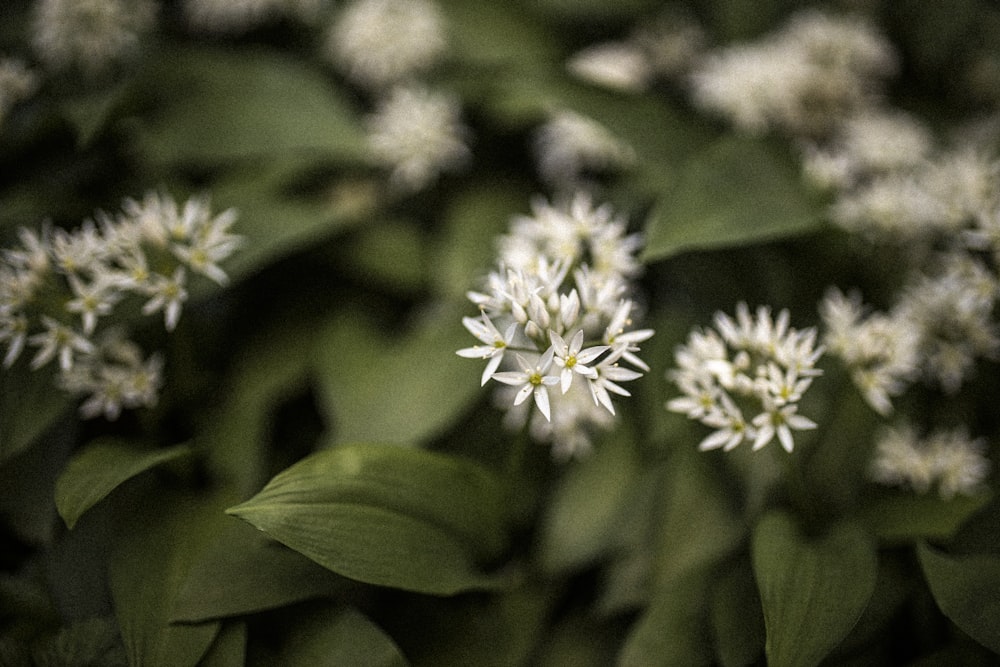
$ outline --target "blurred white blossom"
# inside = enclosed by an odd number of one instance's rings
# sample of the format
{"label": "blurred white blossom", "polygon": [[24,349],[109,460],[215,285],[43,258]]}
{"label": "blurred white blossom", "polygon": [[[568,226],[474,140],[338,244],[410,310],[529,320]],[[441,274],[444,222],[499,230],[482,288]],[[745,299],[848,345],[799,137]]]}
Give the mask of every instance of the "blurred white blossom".
{"label": "blurred white blossom", "polygon": [[442,172],[455,170],[468,162],[472,155],[466,142],[469,132],[460,119],[461,108],[458,99],[450,95],[415,85],[401,85],[393,88],[368,119],[368,141],[376,161],[391,170],[390,182],[403,192],[417,191],[433,183]]}
{"label": "blurred white blossom", "polygon": [[597,121],[572,111],[563,110],[554,113],[537,131],[534,138],[534,147],[539,174],[545,181],[558,189],[573,189],[583,187],[591,173],[602,173],[623,169],[635,161],[634,150]]}
{"label": "blurred white blossom", "polygon": [[356,83],[374,89],[384,88],[426,71],[443,57],[447,49],[446,22],[441,10],[433,0],[356,0],[341,10],[330,29],[326,45],[326,54],[331,61],[342,68],[350,79]]}
{"label": "blurred white blossom", "polygon": [[889,43],[874,27],[860,19],[834,16],[812,10],[796,13],[783,28],[753,43],[738,44],[710,52],[695,66],[691,76],[692,95],[695,104],[705,110],[722,116],[744,131],[758,133],[770,130],[781,130],[795,135],[810,136],[829,132],[836,120],[853,111],[871,105],[877,81],[895,70],[896,57]]}
{"label": "blurred white blossom", "polygon": [[[487,276],[484,292],[469,292],[469,299],[481,309],[480,318],[464,317],[463,324],[482,344],[457,351],[460,356],[487,360],[482,382],[492,379],[504,385],[497,392],[498,400],[507,411],[507,423],[514,428],[526,427],[537,441],[551,442],[554,456],[561,458],[584,454],[590,449],[593,431],[611,427],[615,411],[610,394],[631,395],[621,384],[639,378],[649,367],[638,357],[639,345],[653,335],[653,330],[632,328],[637,307],[630,297],[640,266],[634,255],[640,247],[640,237],[627,234],[625,222],[606,205],[595,208],[587,195],[579,193],[566,203],[555,206],[539,198],[532,203],[533,216],[517,216],[512,222],[511,233],[498,240],[498,267]],[[526,403],[532,395],[535,411]]]}
{"label": "blurred white blossom", "polygon": [[607,42],[588,47],[575,54],[567,63],[567,68],[571,74],[582,80],[604,87],[625,92],[641,92],[648,86],[653,72],[645,53],[639,45],[628,42]]}
{"label": "blurred white blossom", "polygon": [[100,74],[138,51],[146,34],[151,30],[156,17],[157,4],[151,0],[36,0],[31,28],[31,41],[38,56],[48,67],[58,70],[73,69],[89,75]]}
{"label": "blurred white blossom", "polygon": [[776,437],[786,452],[794,451],[793,430],[814,429],[816,424],[798,412],[798,402],[821,371],[814,366],[824,350],[816,344],[816,330],[812,328],[799,331],[789,326],[789,312],[783,309],[774,319],[769,308],[761,305],[753,315],[744,302],[737,306],[735,319],[722,312],[715,313],[715,328],[692,330],[686,344],[678,347],[675,353],[676,368],[668,372],[668,376],[684,394],[667,402],[666,409],[684,414],[716,430],[700,441],[699,450],[721,449],[728,451],[745,441],[752,442],[754,451],[764,447]]}
{"label": "blurred white blossom", "polygon": [[912,425],[906,423],[886,431],[878,441],[869,472],[873,481],[892,486],[907,486],[920,495],[926,493],[936,484],[940,496],[947,500],[959,495],[971,495],[981,490],[990,466],[985,454],[985,441],[981,439],[971,439],[963,429],[939,430],[925,437],[920,437]]}

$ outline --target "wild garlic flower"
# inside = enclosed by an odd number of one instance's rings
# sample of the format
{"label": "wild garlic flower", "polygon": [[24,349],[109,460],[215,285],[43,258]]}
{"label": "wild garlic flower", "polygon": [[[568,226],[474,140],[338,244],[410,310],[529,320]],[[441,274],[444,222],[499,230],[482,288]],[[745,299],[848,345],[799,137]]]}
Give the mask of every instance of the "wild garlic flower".
{"label": "wild garlic flower", "polygon": [[919,355],[920,333],[908,319],[897,314],[867,313],[859,295],[855,293],[848,297],[836,288],[830,288],[820,305],[820,313],[825,325],[824,343],[829,353],[840,358],[850,371],[853,382],[869,405],[884,417],[893,411],[892,398],[902,393],[919,373]]}
{"label": "wild garlic flower", "polygon": [[38,86],[38,77],[21,59],[9,58],[0,58],[0,128],[2,128],[4,119],[9,111],[18,103],[33,95]]}
{"label": "wild garlic flower", "polygon": [[647,88],[651,80],[653,73],[645,52],[637,43],[623,42],[608,42],[590,46],[576,53],[567,63],[567,68],[572,75],[584,81],[609,89],[632,93],[641,92]]}
{"label": "wild garlic flower", "polygon": [[445,19],[437,4],[431,0],[356,0],[342,10],[330,30],[326,46],[326,53],[330,60],[342,68],[350,79],[360,85],[373,89],[385,88],[428,70],[442,58],[447,48]]}
{"label": "wild garlic flower", "polygon": [[401,192],[419,191],[433,183],[442,172],[454,170],[466,164],[472,156],[466,142],[469,131],[460,119],[460,104],[457,98],[416,85],[394,87],[368,119],[368,141],[375,160],[391,170],[390,183]]}
{"label": "wild garlic flower", "polygon": [[804,169],[809,180],[822,187],[832,189],[846,189],[874,176],[919,167],[930,155],[933,146],[931,132],[913,116],[902,112],[891,112],[864,109],[838,123],[831,138],[821,147],[811,144],[806,147],[804,157]]}
{"label": "wild garlic flower", "polygon": [[557,189],[566,190],[577,189],[586,185],[588,176],[623,169],[635,161],[634,150],[597,121],[569,110],[563,110],[554,113],[536,132],[534,139],[534,149],[539,174],[543,180]]}
{"label": "wild garlic flower", "polygon": [[191,198],[181,208],[169,196],[151,193],[141,201],[127,199],[117,217],[102,213],[71,231],[45,224],[40,233],[22,228],[19,248],[4,250],[0,264],[0,343],[6,343],[4,366],[11,367],[26,349],[33,350],[30,366],[34,371],[56,361],[59,385],[76,393],[91,394],[80,409],[86,417],[101,414],[113,419],[121,409],[154,404],[160,384],[160,363],[154,356],[144,361],[136,345],[119,334],[109,335],[108,323],[114,320],[121,304],[146,301],[140,311],[147,315],[162,312],[167,331],[177,326],[186,297],[189,271],[224,284],[227,277],[219,265],[236,249],[240,239],[228,231],[236,218],[232,210],[213,216],[205,198]]}
{"label": "wild garlic flower", "polygon": [[800,331],[790,327],[788,310],[783,310],[773,319],[770,308],[761,305],[754,316],[744,302],[737,306],[735,319],[722,312],[715,313],[715,328],[692,330],[686,344],[678,347],[675,353],[677,367],[667,374],[684,395],[667,401],[666,408],[697,420],[715,430],[700,442],[700,451],[722,448],[726,452],[746,441],[751,442],[754,450],[760,449],[777,437],[782,447],[790,453],[794,447],[793,430],[814,429],[816,424],[798,412],[798,402],[821,371],[814,366],[824,349],[816,346],[816,330],[812,328]]}
{"label": "wild garlic flower", "polygon": [[183,10],[189,24],[195,29],[221,33],[237,33],[244,32],[281,17],[295,17],[307,22],[316,19],[327,0],[185,0]]}
{"label": "wild garlic flower", "polygon": [[947,500],[959,495],[973,495],[981,489],[990,466],[985,454],[985,441],[981,439],[972,440],[963,429],[937,431],[922,439],[911,424],[903,424],[884,433],[877,443],[875,453],[869,469],[870,477],[876,482],[891,486],[907,486],[917,493],[925,494],[936,484],[940,496]]}
{"label": "wild garlic flower", "polygon": [[463,318],[464,327],[482,344],[457,351],[460,356],[487,361],[481,380],[484,385],[491,379],[503,385],[497,392],[498,399],[507,410],[507,423],[514,428],[526,427],[537,441],[552,443],[554,456],[564,458],[588,452],[594,431],[611,427],[616,410],[610,394],[631,395],[621,384],[638,378],[649,368],[638,355],[639,345],[653,335],[653,330],[631,328],[637,307],[630,297],[640,266],[634,255],[640,247],[640,237],[626,234],[626,223],[607,206],[593,207],[588,195],[578,194],[568,203],[556,206],[540,199],[533,202],[533,215],[514,218],[511,233],[499,239],[498,267],[487,276],[484,292],[470,292],[468,296],[480,309],[480,316]]}
{"label": "wild garlic flower", "polygon": [[157,5],[151,0],[36,0],[32,25],[32,43],[38,56],[48,67],[58,70],[73,69],[92,76],[106,71],[113,65],[127,58],[139,50],[144,36],[152,27],[156,17]]}
{"label": "wild garlic flower", "polygon": [[740,129],[753,133],[778,130],[801,136],[823,135],[846,113],[871,105],[876,81],[893,72],[895,65],[895,56],[888,42],[870,25],[858,19],[831,16],[817,11],[803,11],[793,16],[786,26],[754,43],[734,45],[708,54],[700,64],[695,65],[691,78],[692,96],[697,106],[726,118]]}
{"label": "wild garlic flower", "polygon": [[1000,204],[1000,162],[978,150],[960,149],[918,160],[908,166],[886,171],[854,187],[846,188],[838,197],[831,210],[832,220],[846,230],[865,235],[873,240],[912,241],[942,236],[947,238],[960,237],[970,228],[974,229],[986,215]]}
{"label": "wild garlic flower", "polygon": [[896,317],[902,318],[914,331],[919,332],[919,363],[925,379],[938,383],[945,392],[954,393],[973,372],[977,358],[995,358],[1000,350],[1000,332],[993,314],[1000,290],[997,277],[976,259],[962,252],[945,255],[937,272],[918,276],[905,287],[894,309]]}

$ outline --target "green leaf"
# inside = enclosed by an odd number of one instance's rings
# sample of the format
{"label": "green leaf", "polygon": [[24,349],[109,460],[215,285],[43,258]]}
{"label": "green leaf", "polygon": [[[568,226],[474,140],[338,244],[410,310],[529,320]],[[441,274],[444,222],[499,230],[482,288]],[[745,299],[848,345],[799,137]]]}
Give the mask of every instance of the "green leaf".
{"label": "green leaf", "polygon": [[492,474],[472,462],[420,450],[383,445],[344,445],[314,454],[279,474],[256,497],[226,511],[246,520],[265,533],[337,573],[362,582],[427,593],[443,595],[495,586],[497,581],[479,571],[476,564],[497,558],[506,544],[503,488]]}
{"label": "green leaf", "polygon": [[192,450],[187,444],[161,449],[149,449],[133,443],[110,439],[100,439],[89,444],[73,456],[57,480],[55,490],[55,501],[59,514],[71,530],[83,514],[124,482],[141,473],[154,467],[190,454]]}
{"label": "green leaf", "polygon": [[118,631],[113,619],[101,618],[91,618],[74,622],[60,629],[56,635],[36,643],[32,650],[33,664],[38,665],[101,665],[105,667],[125,667],[128,663],[119,640]]}
{"label": "green leaf", "polygon": [[246,655],[246,648],[248,633],[246,623],[234,621],[224,624],[212,645],[200,663],[198,667],[243,667],[247,664]]}
{"label": "green leaf", "polygon": [[1000,625],[996,622],[1000,615],[1000,556],[979,554],[951,556],[922,543],[916,548],[919,560],[930,589],[942,612],[973,639],[995,652],[1000,652]]}
{"label": "green leaf", "polygon": [[357,114],[326,77],[316,69],[279,53],[262,49],[223,50],[204,47],[162,49],[138,82],[139,94],[156,101],[155,111],[137,125],[139,142],[148,156],[158,162],[215,162],[237,158],[261,157],[293,152],[305,152],[328,159],[359,161],[366,153],[363,130]]}
{"label": "green leaf", "polygon": [[55,387],[52,373],[42,370],[32,372],[25,361],[21,360],[10,368],[0,369],[0,463],[27,448],[53,424],[59,416],[67,412],[74,401],[69,395]]}
{"label": "green leaf", "polygon": [[620,434],[599,443],[593,456],[574,465],[565,471],[545,509],[541,520],[538,557],[540,567],[550,573],[558,573],[588,565],[608,552],[616,544],[612,541],[624,505],[635,487],[634,482],[640,472],[631,439]]}
{"label": "green leaf", "polygon": [[435,304],[422,311],[406,338],[388,341],[380,330],[352,312],[342,314],[315,335],[317,354],[315,365],[323,407],[328,411],[329,421],[335,425],[334,437],[337,443],[372,441],[411,444],[423,442],[445,430],[474,400],[482,391],[479,380],[483,368],[474,361],[456,356],[455,351],[476,342],[461,325],[462,314],[474,315],[476,309],[450,304]]}
{"label": "green leaf", "polygon": [[744,538],[746,528],[727,501],[728,495],[711,466],[711,458],[691,448],[677,454],[667,468],[663,485],[666,493],[662,501],[661,522],[658,531],[660,542],[654,573],[655,587],[671,586],[674,582],[713,565],[733,551]]}
{"label": "green leaf", "polygon": [[115,510],[115,539],[110,550],[109,575],[113,604],[130,665],[181,667],[196,665],[212,644],[221,626],[216,622],[182,625],[170,623],[175,598],[192,564],[208,540],[227,521],[220,504],[224,500],[216,495],[183,493],[160,485],[147,478],[137,478],[112,497]]}
{"label": "green leaf", "polygon": [[244,238],[242,245],[223,265],[228,275],[235,280],[254,273],[276,261],[331,237],[338,232],[362,219],[361,214],[374,206],[375,192],[364,182],[330,180],[327,192],[311,193],[297,191],[296,183],[312,163],[307,158],[272,161],[232,170],[213,184],[211,189],[213,206],[218,211],[233,207],[238,215],[233,231]]}
{"label": "green leaf", "polygon": [[542,63],[557,62],[559,57],[550,35],[545,32],[539,22],[531,17],[518,2],[496,3],[483,3],[476,0],[441,0],[440,5],[449,27],[450,46],[454,59],[468,66],[511,67],[515,69],[536,68]]}
{"label": "green leaf", "polygon": [[872,533],[882,541],[891,542],[902,542],[923,539],[944,540],[954,536],[967,520],[990,501],[990,494],[986,493],[973,496],[960,496],[946,500],[932,494],[920,495],[906,491],[877,489],[871,492],[860,513],[859,520],[865,524]]}
{"label": "green leaf", "polygon": [[710,145],[685,163],[674,187],[665,190],[647,224],[644,259],[648,262],[661,260],[683,251],[737,246],[812,232],[822,228],[823,209],[818,200],[806,188],[794,160],[760,140],[737,137],[725,137]]}
{"label": "green leaf", "polygon": [[339,667],[343,665],[362,667],[400,667],[408,664],[391,638],[361,613],[354,609],[342,606],[327,606],[320,608],[309,607],[308,612],[294,616],[290,632],[283,642],[282,650],[269,657],[268,664],[278,667],[296,667],[301,665]]}
{"label": "green leaf", "polygon": [[790,516],[782,512],[772,512],[761,519],[753,535],[752,558],[763,608],[766,631],[766,652],[768,664],[776,667],[816,665],[848,634],[868,604],[876,583],[877,565],[875,546],[865,533],[852,524],[842,524],[833,528],[823,537],[811,539],[801,533]]}
{"label": "green leaf", "polygon": [[710,580],[705,570],[697,572],[690,572],[671,581],[669,585],[657,589],[646,611],[631,630],[618,659],[618,667],[645,667],[685,665],[692,666],[712,664],[711,644],[707,618],[708,588]]}
{"label": "green leaf", "polygon": [[216,540],[203,552],[192,566],[175,599],[172,616],[174,622],[198,622],[225,617],[245,615],[279,607],[313,598],[344,594],[353,583],[341,578],[299,553],[276,542],[243,522],[230,522],[220,533]]}

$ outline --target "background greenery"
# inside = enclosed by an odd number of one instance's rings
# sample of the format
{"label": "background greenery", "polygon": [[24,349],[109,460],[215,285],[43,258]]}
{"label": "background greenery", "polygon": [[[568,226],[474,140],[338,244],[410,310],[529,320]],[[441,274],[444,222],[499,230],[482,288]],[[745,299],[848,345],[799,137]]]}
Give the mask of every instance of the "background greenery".
{"label": "background greenery", "polygon": [[[167,383],[157,409],[125,414],[115,423],[79,421],[72,400],[52,387],[51,375],[16,366],[0,375],[0,663],[57,665],[722,664],[995,664],[1000,645],[1000,508],[992,493],[949,500],[874,487],[863,476],[879,419],[857,396],[844,372],[830,361],[803,411],[822,424],[788,456],[778,448],[699,454],[700,427],[662,409],[674,391],[663,376],[689,329],[741,300],[789,308],[797,328],[817,324],[816,304],[828,285],[859,286],[876,302],[899,284],[885,255],[829,225],[822,196],[805,188],[793,150],[779,139],[744,138],[694,112],[677,91],[664,87],[641,94],[612,93],[569,78],[563,63],[582,46],[621,36],[663,7],[661,2],[439,0],[451,32],[451,53],[433,82],[460,94],[474,138],[472,166],[413,196],[393,196],[368,157],[362,120],[371,102],[315,56],[321,32],[288,21],[228,39],[190,34],[171,2],[139,62],[99,85],[51,74],[34,97],[13,110],[0,129],[0,238],[10,247],[20,226],[37,227],[46,217],[66,226],[154,187],[180,195],[208,190],[215,208],[237,207],[244,245],[226,266],[234,284],[198,293],[169,337],[154,327],[136,332],[148,348],[165,351]],[[479,385],[479,368],[453,353],[471,343],[460,319],[474,310],[463,296],[493,263],[492,239],[546,187],[537,180],[530,151],[532,132],[556,106],[592,116],[637,150],[637,164],[603,183],[601,194],[645,233],[644,322],[658,333],[642,350],[653,371],[634,384],[634,399],[620,403],[621,423],[586,460],[556,464],[547,450],[501,428],[499,412]],[[941,130],[1000,102],[1000,75],[970,80],[973,63],[1000,62],[1000,11],[986,0],[939,3],[907,0],[826,5],[869,12],[900,51],[905,64],[890,96]],[[778,25],[802,2],[713,0],[686,4],[718,45],[760,34]],[[916,396],[931,414],[959,415],[973,433],[987,434],[996,461],[998,368],[989,362],[958,397]],[[25,53],[28,2],[14,0],[0,9],[0,49]]]}

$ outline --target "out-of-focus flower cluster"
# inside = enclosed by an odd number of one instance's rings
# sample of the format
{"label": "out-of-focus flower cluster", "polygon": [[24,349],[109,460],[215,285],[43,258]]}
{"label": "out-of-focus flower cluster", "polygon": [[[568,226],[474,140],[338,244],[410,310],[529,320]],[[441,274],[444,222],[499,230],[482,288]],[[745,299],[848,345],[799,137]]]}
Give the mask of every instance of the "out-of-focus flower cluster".
{"label": "out-of-focus flower cluster", "polygon": [[120,326],[125,320],[119,310],[134,300],[144,316],[161,313],[167,331],[175,329],[187,297],[188,272],[203,275],[223,285],[228,279],[220,264],[236,249],[240,239],[229,231],[237,216],[231,209],[214,216],[205,198],[191,198],[181,207],[167,195],[150,193],[141,201],[127,199],[116,217],[101,212],[72,231],[46,224],[39,233],[22,227],[19,247],[4,250],[0,267],[0,342],[6,343],[5,366],[10,368],[26,350],[32,350],[30,369],[37,370],[56,360],[60,386],[74,393],[88,396],[80,408],[84,415],[116,418],[122,409],[155,404],[161,380],[161,362],[156,354],[144,360],[139,346],[126,338]]}
{"label": "out-of-focus flower cluster", "polygon": [[946,500],[958,495],[971,495],[980,490],[989,468],[989,463],[984,454],[985,441],[981,439],[971,440],[963,429],[937,431],[923,438],[911,424],[904,424],[898,427],[887,430],[877,443],[875,455],[870,467],[870,475],[876,482],[893,486],[906,486],[918,493],[926,493],[936,485],[940,496]]}
{"label": "out-of-focus flower cluster", "polygon": [[637,307],[632,298],[632,280],[641,269],[635,255],[641,244],[640,236],[627,234],[625,220],[615,215],[607,204],[595,208],[587,195],[579,194],[566,204],[556,206],[542,200],[533,201],[533,215],[514,218],[511,233],[499,239],[498,267],[487,276],[485,291],[468,293],[481,312],[478,317],[463,317],[463,323],[481,344],[457,351],[460,356],[487,360],[481,384],[493,380],[504,385],[497,393],[499,402],[508,408],[508,424],[516,429],[526,424],[537,441],[552,442],[554,456],[563,458],[586,453],[591,447],[593,430],[610,427],[616,414],[611,394],[631,395],[620,383],[634,380],[650,369],[638,355],[639,344],[653,335],[653,330],[631,328]]}
{"label": "out-of-focus flower cluster", "polygon": [[769,308],[761,306],[753,316],[745,303],[737,305],[735,319],[722,312],[715,313],[715,328],[692,330],[686,344],[679,346],[675,354],[677,368],[667,374],[684,395],[667,402],[667,409],[697,420],[715,430],[700,442],[699,450],[721,449],[729,451],[745,441],[752,442],[754,450],[760,449],[777,437],[783,448],[791,453],[794,447],[793,430],[811,429],[817,427],[813,421],[798,413],[798,402],[821,371],[814,366],[824,350],[816,345],[817,331],[813,328],[799,331],[789,326],[789,312],[783,309],[774,319]]}
{"label": "out-of-focus flower cluster", "polygon": [[455,170],[465,165],[471,156],[467,143],[470,133],[461,120],[461,102],[455,95],[435,89],[419,79],[445,58],[448,46],[445,17],[434,0],[355,0],[336,15],[330,27],[325,47],[325,57],[354,84],[374,98],[374,109],[366,120],[373,162],[390,170],[390,184],[400,193],[412,193],[431,185],[441,173]]}

